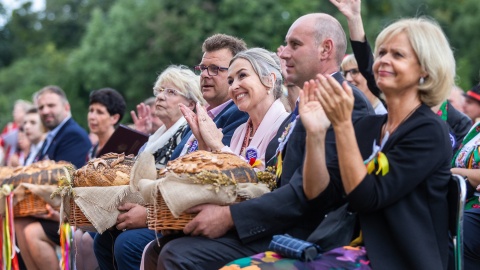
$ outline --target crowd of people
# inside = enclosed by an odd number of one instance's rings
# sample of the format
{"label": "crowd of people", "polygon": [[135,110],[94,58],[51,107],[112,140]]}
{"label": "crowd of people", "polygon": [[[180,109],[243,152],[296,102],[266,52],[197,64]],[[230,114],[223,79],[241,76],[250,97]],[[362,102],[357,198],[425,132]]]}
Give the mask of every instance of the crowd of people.
{"label": "crowd of people", "polygon": [[[306,241],[329,212],[347,204],[350,211],[357,213],[358,224],[351,246],[361,246],[362,257],[352,257],[347,269],[453,269],[453,255],[448,229],[447,192],[452,173],[466,177],[469,195],[464,221],[464,269],[478,269],[480,265],[480,204],[474,193],[480,182],[480,134],[480,84],[465,92],[455,85],[455,59],[447,38],[435,20],[423,17],[397,20],[381,31],[371,50],[363,28],[360,0],[330,0],[347,19],[349,36],[353,54],[346,55],[348,39],[338,19],[324,13],[307,14],[295,20],[285,35],[285,42],[275,53],[258,47],[249,48],[241,38],[217,33],[205,39],[199,64],[192,68],[181,65],[171,65],[161,72],[153,84],[153,95],[130,112],[134,128],[149,135],[148,142],[138,151],[153,154],[156,169],[166,168],[167,162],[197,150],[231,152],[249,161],[256,159],[255,170],[275,169],[277,186],[271,193],[227,206],[204,204],[187,210],[196,215],[178,235],[168,231],[156,232],[147,228],[147,211],[144,205],[128,203],[119,206],[116,226],[101,234],[76,230],[74,237],[76,269],[239,269],[253,265],[260,269],[284,269],[288,263],[294,269],[347,266],[336,257],[322,256],[309,263],[265,256],[274,235],[285,234]],[[59,86],[49,85],[34,93],[32,102],[20,100],[14,104],[13,121],[5,127],[0,137],[2,166],[18,167],[45,159],[72,162],[78,169],[97,156],[124,117],[127,103],[118,90],[104,88],[91,92],[87,118],[90,135],[73,120],[66,93]],[[14,219],[18,249],[27,269],[60,269],[56,248],[60,242],[58,231],[59,213],[47,204],[48,214]],[[347,253],[351,247],[338,244],[336,251]]]}

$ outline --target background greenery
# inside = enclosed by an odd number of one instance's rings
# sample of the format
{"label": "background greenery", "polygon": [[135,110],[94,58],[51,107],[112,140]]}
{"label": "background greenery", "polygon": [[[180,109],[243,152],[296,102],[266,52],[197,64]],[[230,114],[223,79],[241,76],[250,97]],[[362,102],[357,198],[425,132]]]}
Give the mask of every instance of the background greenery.
{"label": "background greenery", "polygon": [[[56,84],[66,91],[70,101],[74,118],[85,127],[89,91],[104,87],[112,87],[118,90],[126,97],[128,110],[134,109],[135,105],[151,95],[152,85],[159,73],[169,64],[181,64],[192,66],[201,60],[201,44],[205,38],[215,33],[226,33],[244,39],[250,47],[259,46],[275,51],[283,43],[285,34],[293,21],[303,14],[314,12],[326,12],[338,18],[346,28],[346,20],[328,0],[179,0],[46,0],[46,8],[42,11],[32,11],[29,1],[14,11],[0,31],[0,127],[10,120],[13,104],[16,99],[31,99],[32,94],[45,85]],[[398,18],[425,15],[431,16],[440,22],[454,49],[457,62],[458,83],[464,90],[479,82],[480,36],[477,31],[480,27],[480,2],[476,0],[364,0],[362,4],[364,21],[368,39],[373,43],[376,36],[385,25]],[[5,16],[5,10],[0,2],[0,15]],[[130,116],[126,115],[124,122],[130,122]]]}

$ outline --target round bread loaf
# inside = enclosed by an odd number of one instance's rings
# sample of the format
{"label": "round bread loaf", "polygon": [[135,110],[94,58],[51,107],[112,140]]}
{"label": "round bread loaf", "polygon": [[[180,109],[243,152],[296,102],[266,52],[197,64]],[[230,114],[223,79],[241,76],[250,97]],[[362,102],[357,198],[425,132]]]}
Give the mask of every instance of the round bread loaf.
{"label": "round bread loaf", "polygon": [[12,173],[10,177],[3,180],[2,184],[11,184],[15,187],[22,183],[27,183],[41,185],[56,185],[59,179],[67,173],[64,168],[73,169],[74,167],[71,163],[64,161],[56,162],[52,160],[43,160],[27,166],[23,166],[15,168]]}
{"label": "round bread loaf", "polygon": [[73,187],[111,186],[128,185],[130,180],[130,175],[131,169],[134,163],[134,155],[125,156],[124,154],[108,153],[98,158],[92,159],[84,166],[73,173]]}
{"label": "round bread loaf", "polygon": [[207,183],[214,179],[219,179],[218,176],[221,175],[225,176],[234,183],[256,183],[257,179],[256,174],[252,167],[242,158],[232,153],[224,152],[212,152],[199,150],[168,162],[166,168],[159,173],[159,177],[168,172],[172,172],[178,174],[186,173],[196,177],[200,182]]}

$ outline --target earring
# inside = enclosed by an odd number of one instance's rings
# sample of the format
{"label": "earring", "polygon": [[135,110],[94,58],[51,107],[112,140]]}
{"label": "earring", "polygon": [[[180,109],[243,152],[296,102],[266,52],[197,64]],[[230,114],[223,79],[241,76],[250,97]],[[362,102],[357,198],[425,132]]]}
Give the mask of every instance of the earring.
{"label": "earring", "polygon": [[268,90],[267,93],[267,95],[270,95],[270,90]]}
{"label": "earring", "polygon": [[425,81],[424,77],[421,77],[419,80],[419,85],[423,85]]}

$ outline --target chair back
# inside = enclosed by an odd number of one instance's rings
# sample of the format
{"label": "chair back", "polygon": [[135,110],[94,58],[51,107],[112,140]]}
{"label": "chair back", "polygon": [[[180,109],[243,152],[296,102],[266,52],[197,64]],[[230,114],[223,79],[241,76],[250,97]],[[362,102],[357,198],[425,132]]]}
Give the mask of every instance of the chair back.
{"label": "chair back", "polygon": [[463,230],[464,208],[466,197],[467,189],[465,179],[461,176],[453,173],[449,182],[447,200],[448,200],[449,220],[449,229],[453,242],[454,249],[455,267],[456,270],[460,270],[463,269]]}

